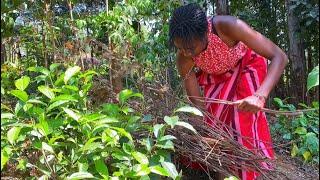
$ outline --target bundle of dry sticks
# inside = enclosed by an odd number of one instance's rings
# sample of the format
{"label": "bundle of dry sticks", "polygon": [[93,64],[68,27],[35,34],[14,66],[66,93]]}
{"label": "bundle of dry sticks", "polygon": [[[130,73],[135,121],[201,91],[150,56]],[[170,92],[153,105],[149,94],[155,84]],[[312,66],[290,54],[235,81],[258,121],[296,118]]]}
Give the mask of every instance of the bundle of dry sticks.
{"label": "bundle of dry sticks", "polygon": [[[218,126],[210,126],[204,122],[189,116],[184,115],[183,119],[192,125],[197,130],[196,134],[184,128],[177,127],[168,130],[168,133],[176,137],[178,139],[174,142],[176,154],[177,153],[184,158],[188,158],[192,161],[196,162],[206,170],[208,174],[211,171],[219,172],[227,176],[237,176],[238,170],[243,169],[259,172],[262,179],[285,179],[285,175],[278,171],[277,170],[277,161],[269,159],[263,156],[259,149],[249,150],[237,142],[230,134],[226,129],[225,125],[221,123],[220,129]],[[236,131],[232,132],[236,134]]]}

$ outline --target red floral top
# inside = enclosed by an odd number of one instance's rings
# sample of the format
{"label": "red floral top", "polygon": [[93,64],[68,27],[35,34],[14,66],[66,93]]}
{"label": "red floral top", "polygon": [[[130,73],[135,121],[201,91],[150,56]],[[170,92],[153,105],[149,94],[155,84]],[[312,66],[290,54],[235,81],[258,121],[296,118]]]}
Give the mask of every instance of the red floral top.
{"label": "red floral top", "polygon": [[193,58],[194,61],[196,65],[197,66],[202,70],[210,74],[216,74],[214,75],[222,74],[226,72],[236,66],[237,63],[244,55],[246,53],[247,47],[244,43],[240,42],[238,42],[235,46],[231,48],[226,45],[216,34],[212,32],[212,29],[211,18],[209,18],[208,23],[208,44],[207,49],[202,52],[198,55],[194,57]]}

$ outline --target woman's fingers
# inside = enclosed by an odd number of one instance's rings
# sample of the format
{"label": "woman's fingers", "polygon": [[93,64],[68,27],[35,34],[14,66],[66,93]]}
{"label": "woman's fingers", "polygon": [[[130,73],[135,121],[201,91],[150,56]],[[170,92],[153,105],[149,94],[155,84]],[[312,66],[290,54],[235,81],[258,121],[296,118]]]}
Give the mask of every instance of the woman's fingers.
{"label": "woman's fingers", "polygon": [[240,111],[245,111],[255,113],[259,111],[262,107],[261,102],[258,101],[260,100],[255,97],[249,96],[251,97],[248,97],[244,99],[236,101],[234,103]]}

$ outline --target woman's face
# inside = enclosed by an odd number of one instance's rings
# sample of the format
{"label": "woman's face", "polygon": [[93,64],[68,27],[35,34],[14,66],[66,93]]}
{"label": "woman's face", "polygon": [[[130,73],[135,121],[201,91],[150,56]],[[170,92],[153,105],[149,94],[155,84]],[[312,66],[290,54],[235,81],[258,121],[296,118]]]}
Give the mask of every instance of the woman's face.
{"label": "woman's face", "polygon": [[207,48],[207,38],[202,39],[204,40],[195,39],[191,41],[190,40],[190,44],[184,44],[183,40],[181,38],[177,38],[175,39],[174,40],[174,44],[175,46],[178,50],[183,56],[188,57],[188,58],[197,56],[199,54]]}

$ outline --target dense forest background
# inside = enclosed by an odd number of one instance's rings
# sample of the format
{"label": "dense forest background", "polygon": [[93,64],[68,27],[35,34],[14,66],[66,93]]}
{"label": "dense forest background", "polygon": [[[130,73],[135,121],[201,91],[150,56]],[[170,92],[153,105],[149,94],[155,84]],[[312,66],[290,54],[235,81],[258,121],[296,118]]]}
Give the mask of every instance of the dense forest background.
{"label": "dense forest background", "polygon": [[109,48],[122,59],[126,59],[131,62],[141,62],[145,70],[151,68],[154,74],[163,67],[170,73],[169,79],[171,86],[178,86],[177,73],[175,69],[175,55],[167,49],[168,29],[168,19],[173,10],[181,4],[197,2],[206,10],[208,15],[229,14],[242,19],[258,31],[270,39],[287,53],[290,61],[277,87],[271,96],[284,98],[293,103],[309,103],[313,100],[318,98],[318,88],[307,93],[307,75],[318,65],[319,51],[319,6],[317,0],[266,0],[260,1],[250,0],[192,1],[181,1],[175,0],[161,1],[57,1],[11,1],[2,1],[1,30],[2,34],[1,43],[1,63],[19,61],[23,63],[36,64],[48,66],[52,63],[59,61],[69,61],[74,62],[80,56],[87,54],[103,62],[88,39],[99,41]]}

